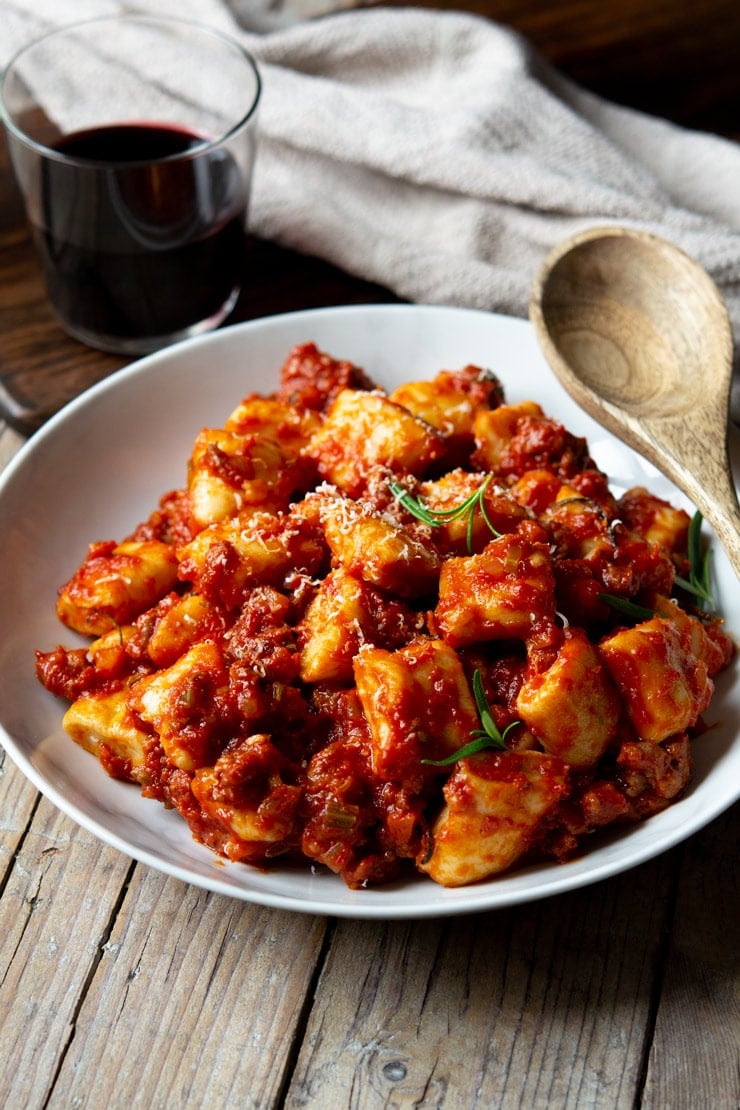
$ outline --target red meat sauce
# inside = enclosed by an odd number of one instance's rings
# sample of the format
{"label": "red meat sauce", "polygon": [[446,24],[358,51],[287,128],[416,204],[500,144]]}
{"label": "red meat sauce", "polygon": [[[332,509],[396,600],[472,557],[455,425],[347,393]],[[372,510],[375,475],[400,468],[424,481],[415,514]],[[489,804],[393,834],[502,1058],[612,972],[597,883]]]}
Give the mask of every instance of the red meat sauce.
{"label": "red meat sauce", "polygon": [[[399,743],[380,777],[374,769],[372,737],[355,687],[341,683],[300,681],[301,621],[332,561],[315,519],[298,519],[294,564],[263,580],[234,587],[234,547],[213,545],[199,571],[199,588],[208,599],[208,614],[199,636],[218,646],[224,674],[185,679],[169,705],[179,745],[192,756],[193,767],[178,766],[166,755],[154,729],[138,720],[148,736],[143,767],[138,769],[104,742],[97,751],[102,767],[113,777],[137,782],[145,795],[179,811],[196,839],[228,859],[264,866],[275,859],[312,861],[341,875],[350,887],[393,881],[430,857],[435,820],[450,771],[409,758],[414,744]],[[496,474],[502,490],[517,488],[517,510],[497,517],[517,540],[541,547],[549,556],[556,615],[540,610],[540,593],[523,579],[512,586],[511,604],[534,615],[526,641],[499,639],[460,647],[457,653],[469,683],[479,670],[492,716],[513,752],[539,749],[536,739],[517,720],[516,699],[528,675],[551,667],[563,642],[563,628],[576,623],[594,641],[619,626],[620,619],[601,597],[607,591],[640,601],[671,593],[676,571],[686,569],[685,547],[670,551],[644,538],[663,505],[648,494],[633,493],[618,505],[588,452],[588,445],[550,419],[525,416],[504,452]],[[605,756],[588,772],[575,772],[554,755],[541,764],[560,800],[533,830],[520,861],[573,858],[599,829],[644,819],[679,798],[691,778],[691,743],[686,731],[657,744],[641,740],[625,716]],[[111,643],[95,662],[85,647],[37,652],[37,677],[51,693],[68,701],[130,688],[159,669],[147,651],[158,626],[190,587],[187,558],[179,567],[180,581],[121,631],[111,618]],[[363,371],[304,344],[289,355],[275,398],[325,414],[341,389],[375,389]],[[374,646],[392,653],[423,634],[435,636],[434,596],[400,600],[368,586]],[[171,491],[128,538],[184,546],[195,536],[186,490]],[[478,403],[502,404],[504,395],[495,378],[477,379],[468,368],[451,379]],[[516,782],[522,773],[504,751],[479,761],[480,775]],[[458,704],[450,704],[448,686],[431,687],[425,713],[434,720],[464,716]],[[718,620],[701,618],[716,651],[715,672],[726,665],[735,649]],[[245,469],[215,453],[209,457],[213,472],[236,486]],[[260,836],[239,835],[230,814],[249,810]],[[414,708],[401,703],[388,727],[402,731]],[[425,538],[444,560],[446,539],[429,528]],[[313,463],[295,468],[303,483],[316,480]],[[398,512],[385,487],[377,499],[384,512]],[[113,544],[92,545],[89,561],[108,555]],[[566,482],[572,493],[556,502],[553,492]]]}

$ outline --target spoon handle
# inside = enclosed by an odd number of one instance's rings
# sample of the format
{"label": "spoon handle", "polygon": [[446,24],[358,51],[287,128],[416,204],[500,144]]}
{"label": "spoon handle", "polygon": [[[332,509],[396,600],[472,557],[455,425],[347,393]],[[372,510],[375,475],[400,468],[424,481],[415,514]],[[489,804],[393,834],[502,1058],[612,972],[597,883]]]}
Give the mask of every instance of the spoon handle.
{"label": "spoon handle", "polygon": [[[670,437],[667,445],[665,436],[661,437],[660,457],[653,460],[684,493],[702,514],[713,530],[736,574],[740,580],[740,507],[732,475],[731,465],[725,442],[717,441],[697,440],[695,428],[688,422],[683,422],[683,444],[679,458],[672,444],[680,440],[677,433]],[[645,436],[654,444],[651,423],[646,422]],[[643,442],[643,453],[647,453]]]}
{"label": "spoon handle", "polygon": [[580,382],[565,379],[561,373],[561,380],[577,401],[596,419],[629,446],[648,459],[678,487],[701,513],[714,532],[736,574],[740,580],[740,508],[733,478],[726,437],[721,434],[726,422],[722,416],[722,400],[718,399],[689,416],[675,417],[644,418],[639,421],[603,400],[595,401],[583,388]]}

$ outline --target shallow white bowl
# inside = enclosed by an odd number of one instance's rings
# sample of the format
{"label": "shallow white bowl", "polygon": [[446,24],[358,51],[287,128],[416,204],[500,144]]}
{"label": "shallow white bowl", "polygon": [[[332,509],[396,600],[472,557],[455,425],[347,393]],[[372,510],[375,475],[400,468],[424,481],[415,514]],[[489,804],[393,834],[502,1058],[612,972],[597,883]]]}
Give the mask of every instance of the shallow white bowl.
{"label": "shallow white bowl", "polygon": [[[509,402],[532,398],[573,432],[588,437],[595,460],[609,475],[616,493],[639,483],[691,510],[680,493],[650,466],[600,428],[569,399],[546,366],[527,321],[460,309],[396,305],[314,310],[256,321],[197,338],[146,358],[115,374],[69,405],[30,440],[0,478],[0,741],[27,777],[65,813],[113,847],[160,870],[216,892],[267,905],[320,914],[384,919],[455,914],[520,903],[577,888],[626,870],[666,850],[703,827],[740,797],[740,695],[736,664],[721,677],[707,720],[711,729],[695,742],[695,775],[690,790],[677,804],[639,825],[601,838],[583,856],[565,864],[544,863],[466,888],[445,891],[423,876],[377,889],[349,891],[339,878],[323,871],[279,865],[269,872],[222,861],[193,840],[181,816],[139,796],[139,788],[109,779],[95,759],[80,749],[60,731],[63,705],[42,688],[34,676],[34,651],[74,640],[55,618],[56,589],[79,565],[91,540],[120,539],[151,512],[163,492],[184,485],[186,460],[201,426],[220,426],[244,394],[274,388],[280,366],[293,345],[311,340],[336,357],[353,360],[386,388],[472,363],[493,369],[503,381]],[[729,565],[716,544],[714,563],[718,598],[729,628],[740,632],[740,590]]]}

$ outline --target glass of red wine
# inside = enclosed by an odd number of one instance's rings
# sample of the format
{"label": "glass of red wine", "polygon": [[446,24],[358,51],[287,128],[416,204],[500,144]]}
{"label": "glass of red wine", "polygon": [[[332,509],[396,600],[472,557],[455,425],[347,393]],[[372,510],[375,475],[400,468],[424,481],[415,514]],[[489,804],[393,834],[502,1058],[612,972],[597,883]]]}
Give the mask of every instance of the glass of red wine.
{"label": "glass of red wine", "polygon": [[129,15],[92,20],[53,31],[20,51],[5,70],[0,99],[11,161],[42,261],[51,303],[61,323],[73,336],[93,347],[123,353],[142,354],[217,326],[229,315],[238,297],[246,264],[248,203],[255,155],[260,79],[254,60],[234,40],[201,25],[164,18]]}

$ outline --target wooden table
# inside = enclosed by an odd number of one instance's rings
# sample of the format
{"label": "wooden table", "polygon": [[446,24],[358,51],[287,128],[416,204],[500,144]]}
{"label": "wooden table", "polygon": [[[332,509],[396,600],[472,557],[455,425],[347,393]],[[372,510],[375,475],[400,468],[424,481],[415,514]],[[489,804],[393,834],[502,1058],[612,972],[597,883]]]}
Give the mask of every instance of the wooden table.
{"label": "wooden table", "polygon": [[[12,1110],[41,1107],[481,1107],[640,1107],[727,1110],[738,1106],[738,806],[677,849],[620,877],[539,903],[469,917],[400,923],[333,920],[266,909],[218,897],[163,876],[101,844],[54,809],[5,759],[0,784],[2,864],[0,894],[0,1010],[3,1050],[0,1066],[0,1104]],[[734,0],[710,4],[724,19],[721,29],[680,3],[545,3],[481,0],[470,5],[523,28],[568,72],[615,98],[730,134],[740,130],[740,8]],[[6,162],[0,168],[0,371],[16,395],[15,423],[23,425],[24,409],[55,407],[74,391],[114,370],[123,361],[85,349],[61,333],[49,311]],[[391,299],[384,290],[350,279],[332,267],[259,243],[259,281],[247,287],[235,315],[238,320],[301,307]],[[0,465],[4,465],[24,440],[20,431],[0,425]]]}

